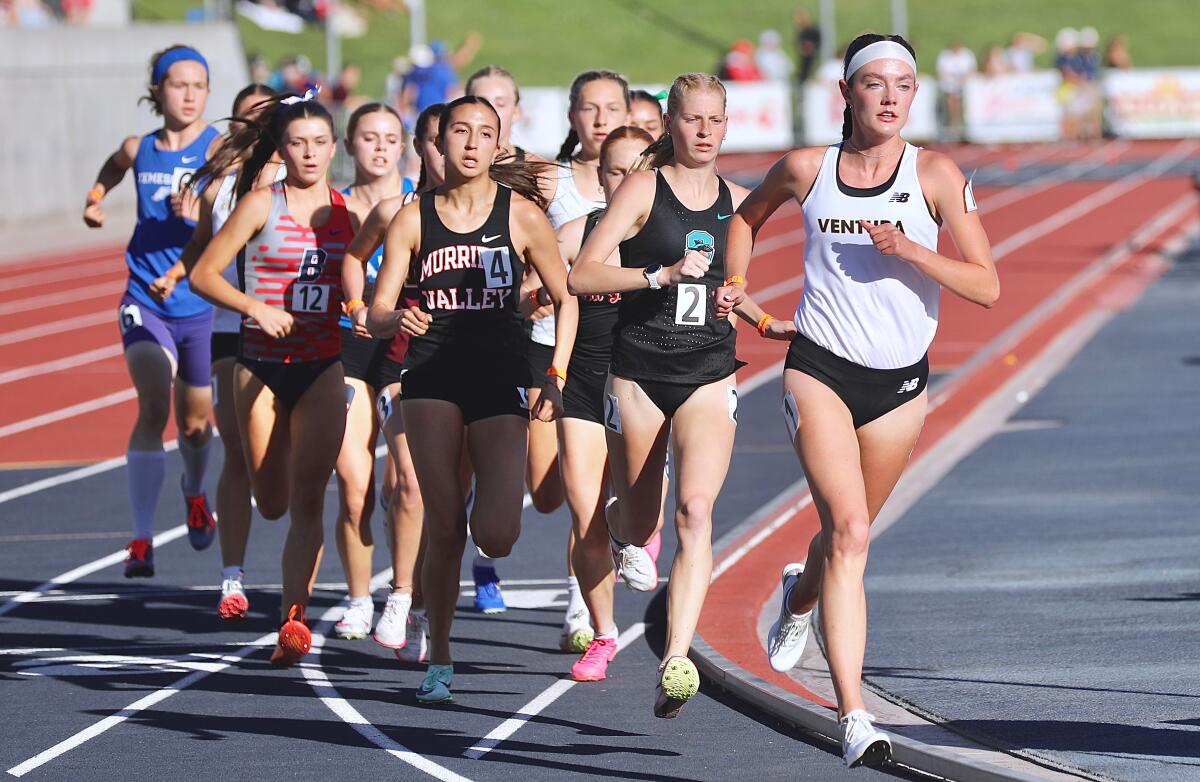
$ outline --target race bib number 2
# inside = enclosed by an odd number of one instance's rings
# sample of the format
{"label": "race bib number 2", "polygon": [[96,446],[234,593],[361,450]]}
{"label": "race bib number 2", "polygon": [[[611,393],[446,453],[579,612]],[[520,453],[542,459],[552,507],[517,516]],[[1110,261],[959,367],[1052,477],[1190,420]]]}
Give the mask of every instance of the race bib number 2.
{"label": "race bib number 2", "polygon": [[292,304],[291,311],[301,313],[325,313],[329,311],[332,285],[324,284],[312,284],[298,283],[293,286],[292,293]]}
{"label": "race bib number 2", "polygon": [[675,320],[676,325],[691,326],[699,326],[704,324],[706,318],[708,289],[704,284],[684,283],[677,285]]}

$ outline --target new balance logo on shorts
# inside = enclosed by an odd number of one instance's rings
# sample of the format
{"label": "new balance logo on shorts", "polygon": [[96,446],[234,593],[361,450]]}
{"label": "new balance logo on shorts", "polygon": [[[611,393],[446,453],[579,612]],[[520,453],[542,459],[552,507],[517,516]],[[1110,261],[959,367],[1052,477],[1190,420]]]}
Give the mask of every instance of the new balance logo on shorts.
{"label": "new balance logo on shorts", "polygon": [[889,203],[907,203],[909,200],[910,194],[906,192],[893,192],[889,199]]}
{"label": "new balance logo on shorts", "polygon": [[920,382],[920,378],[913,378],[902,383],[897,393],[902,394],[909,393],[916,390]]}

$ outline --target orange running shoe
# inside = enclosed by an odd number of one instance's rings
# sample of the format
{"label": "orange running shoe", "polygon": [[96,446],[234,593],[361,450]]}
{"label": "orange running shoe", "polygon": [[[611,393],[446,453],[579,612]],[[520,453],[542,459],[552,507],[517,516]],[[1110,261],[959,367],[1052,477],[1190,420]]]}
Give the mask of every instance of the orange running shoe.
{"label": "orange running shoe", "polygon": [[221,619],[227,621],[240,621],[246,618],[249,606],[247,597],[245,593],[241,577],[224,579],[222,585],[222,595],[218,605],[218,614]]}
{"label": "orange running shoe", "polygon": [[289,610],[287,619],[282,625],[279,631],[276,647],[270,659],[271,664],[280,667],[291,667],[311,650],[312,637],[311,633],[305,622],[303,607],[298,604],[293,604]]}

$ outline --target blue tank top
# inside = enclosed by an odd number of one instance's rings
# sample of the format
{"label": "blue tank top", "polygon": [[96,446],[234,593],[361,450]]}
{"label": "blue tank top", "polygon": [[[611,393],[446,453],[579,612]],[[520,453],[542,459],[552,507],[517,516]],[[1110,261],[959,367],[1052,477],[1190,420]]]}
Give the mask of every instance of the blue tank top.
{"label": "blue tank top", "polygon": [[205,160],[209,146],[219,133],[210,125],[186,149],[174,151],[157,149],[155,143],[160,132],[148,133],[141,140],[133,167],[137,192],[138,220],[126,252],[126,259],[129,270],[127,292],[143,306],[164,317],[181,318],[207,313],[211,308],[207,302],[191,292],[186,278],[180,281],[165,302],[159,303],[149,292],[149,285],[175,264],[191,236],[195,223],[178,217],[171,211],[170,196],[179,189],[182,178],[200,167]]}
{"label": "blue tank top", "polygon": [[[368,260],[365,269],[365,281],[363,298],[369,301],[369,292],[376,281],[383,257],[384,249],[383,244],[380,245]],[[415,183],[405,176],[402,180],[402,195],[410,193],[415,191]],[[342,329],[351,329],[352,325],[348,317],[343,314],[338,322]],[[352,196],[352,186],[341,189],[342,195]]]}

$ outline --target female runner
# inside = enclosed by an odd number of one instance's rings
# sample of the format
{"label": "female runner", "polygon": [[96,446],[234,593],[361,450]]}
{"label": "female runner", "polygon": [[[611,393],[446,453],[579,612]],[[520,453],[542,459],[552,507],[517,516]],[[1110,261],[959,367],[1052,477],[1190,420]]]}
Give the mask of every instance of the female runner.
{"label": "female runner", "polygon": [[[711,512],[728,468],[736,427],[735,332],[728,320],[717,317],[714,295],[725,279],[724,255],[727,221],[746,191],[716,175],[716,159],[726,132],[725,91],[719,80],[706,74],[686,74],[675,79],[668,96],[667,132],[645,152],[655,171],[641,171],[628,176],[581,250],[569,277],[573,295],[621,293],[605,412],[611,474],[620,509],[609,526],[619,573],[631,587],[647,591],[657,587],[657,567],[644,548],[656,532],[663,491],[662,475],[669,436],[676,466],[675,519],[679,542],[669,586],[667,643],[660,673],[654,712],[657,717],[674,717],[699,687],[698,673],[687,654],[711,576]],[[621,268],[604,263],[620,247]]]}
{"label": "female runner", "polygon": [[[216,306],[213,310],[211,344],[213,405],[216,422],[221,432],[224,459],[218,483],[216,505],[221,523],[217,529],[222,560],[222,585],[217,616],[226,621],[242,620],[247,615],[249,604],[244,588],[244,562],[251,521],[251,494],[234,407],[233,377],[239,339],[240,318],[233,312]],[[200,212],[196,227],[178,262],[163,278],[158,290],[165,299],[194,266],[207,244],[231,214],[237,200],[236,183],[242,161],[233,158],[229,149],[218,149],[211,159],[211,169],[219,173],[218,184],[204,188],[200,198]],[[265,85],[253,84],[242,89],[235,98],[232,123],[235,129],[241,123],[255,120],[274,91]],[[255,182],[247,182],[247,187],[266,185],[287,174],[281,162],[273,159],[262,170]],[[233,285],[237,285],[236,270],[230,265],[224,276]],[[192,189],[202,184],[191,178],[185,186]]]}
{"label": "female runner", "polygon": [[663,131],[662,108],[658,98],[654,95],[644,90],[633,90],[631,94],[631,103],[630,122],[635,126],[647,131],[656,139],[661,136]]}
{"label": "female runner", "polygon": [[[374,400],[383,388],[382,367],[390,348],[390,342],[355,333],[350,318],[346,314],[340,319],[343,363],[348,404],[346,430],[336,468],[340,497],[336,542],[348,585],[349,603],[341,619],[335,625],[335,634],[342,639],[364,639],[372,630],[374,608],[369,589],[373,546],[370,518],[374,508],[374,447],[381,424],[376,420]],[[355,163],[355,183],[342,191],[373,207],[384,199],[398,197],[413,190],[413,183],[399,174],[398,164],[403,152],[403,128],[398,114],[383,103],[368,103],[355,110],[348,120],[345,144]],[[404,643],[404,616],[387,610],[381,620],[383,635]],[[369,255],[365,270],[367,286],[373,285],[382,257],[382,248]],[[364,292],[355,297],[361,302]]]}
{"label": "female runner", "polygon": [[125,254],[130,279],[117,311],[127,367],[138,397],[138,414],[128,443],[127,464],[133,533],[124,568],[126,577],[154,576],[152,541],[155,511],[164,478],[166,460],[162,438],[170,410],[173,383],[179,450],[184,468],[181,484],[186,506],[188,538],[194,550],[205,550],[214,539],[216,523],[209,510],[203,487],[211,437],[210,340],[212,316],[209,305],[191,292],[185,280],[174,286],[175,278],[164,279],[179,258],[195,226],[195,199],[182,197],[180,184],[219,146],[219,132],[202,119],[209,91],[208,65],[201,53],[188,46],[173,46],[155,54],[151,61],[149,94],[144,98],[163,119],[163,127],[144,136],[129,136],[105,162],[86,198],[83,219],[90,228],[104,225],[103,198],[134,168],[139,219]]}
{"label": "female runner", "polygon": [[[841,91],[847,102],[842,144],[795,150],[779,160],[730,222],[728,264],[737,281],[722,293],[732,303],[741,297],[754,235],[781,204],[795,198],[805,218],[804,290],[794,318],[799,332],[790,346],[784,372],[784,414],[822,522],[821,532],[811,541],[806,564],[789,564],[783,569],[783,602],[767,641],[771,667],[784,672],[799,662],[806,641],[813,607],[819,602],[826,653],[838,700],[844,761],[850,766],[879,763],[890,757],[890,741],[865,710],[860,681],[866,641],[865,571],[871,525],[899,478],[922,428],[927,404],[928,348],[936,330],[940,287],[988,308],[998,299],[999,285],[986,235],[978,217],[968,183],[949,157],[909,145],[900,135],[917,89],[915,54],[903,37],[870,34],[857,37],[846,50]],[[963,260],[937,254],[938,231],[946,224]]]}
{"label": "female runner", "polygon": [[[415,577],[421,561],[423,518],[423,505],[401,416],[395,401],[400,392],[404,358],[409,342],[409,334],[402,329],[390,340],[379,369],[380,388],[376,401],[377,414],[389,449],[390,461],[397,476],[395,489],[386,506],[393,573],[392,590],[374,635],[375,641],[394,650],[399,659],[406,662],[423,662],[427,651],[427,623],[419,582]],[[421,161],[421,173],[416,192],[383,199],[372,210],[347,251],[342,270],[343,290],[348,303],[346,309],[357,333],[369,335],[366,326],[367,307],[363,301],[367,278],[368,259],[380,258],[387,228],[402,206],[414,200],[418,193],[440,186],[444,180],[444,160],[436,145],[440,117],[445,104],[433,104],[420,113],[415,124],[414,147]],[[410,276],[403,289],[397,308],[415,306],[418,301]]]}
{"label": "female runner", "polygon": [[[439,130],[439,146],[445,158],[445,183],[399,212],[387,230],[384,261],[368,316],[368,326],[377,336],[389,336],[398,329],[403,313],[395,308],[411,263],[416,265],[422,306],[433,315],[428,333],[412,339],[405,357],[401,407],[428,518],[423,584],[430,626],[430,667],[416,697],[421,704],[450,702],[453,673],[449,637],[458,591],[458,575],[468,526],[459,471],[464,446],[462,427],[475,471],[476,501],[469,521],[474,541],[488,556],[507,556],[519,533],[525,444],[529,416],[551,421],[561,410],[561,387],[577,324],[576,302],[566,295],[564,270],[543,212],[536,171],[525,163],[493,164],[501,131],[498,115],[484,99],[466,95],[446,106]],[[530,385],[515,300],[526,261],[533,264],[546,281],[560,316],[558,348],[539,405],[530,412],[523,390]]]}
{"label": "female runner", "polygon": [[[244,315],[241,344],[235,375],[235,401],[251,485],[261,514],[273,520],[290,511],[291,521],[283,553],[282,624],[271,663],[282,666],[294,665],[309,649],[312,637],[303,620],[323,545],[322,517],[325,488],[340,451],[346,412],[344,382],[340,359],[340,267],[344,250],[367,207],[327,187],[326,177],[336,146],[332,117],[308,92],[305,98],[272,99],[256,123],[236,131],[226,145],[248,156],[238,179],[240,192],[276,151],[283,157],[288,173],[284,182],[242,194],[232,215],[206,248],[190,277],[197,292],[215,303]],[[242,291],[230,285],[220,274],[237,255]]]}

